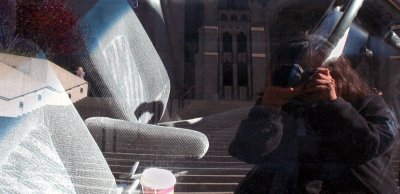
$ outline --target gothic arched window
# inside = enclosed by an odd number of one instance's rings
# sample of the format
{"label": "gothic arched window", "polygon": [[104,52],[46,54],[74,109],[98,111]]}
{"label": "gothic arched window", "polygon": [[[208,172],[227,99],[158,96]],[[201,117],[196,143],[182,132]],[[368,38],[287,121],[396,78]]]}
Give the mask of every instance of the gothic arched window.
{"label": "gothic arched window", "polygon": [[248,86],[248,67],[247,63],[243,62],[239,62],[241,63],[238,63],[238,74],[237,72],[238,80],[238,86],[244,86],[244,87]]}
{"label": "gothic arched window", "polygon": [[223,64],[223,86],[233,86],[233,67],[232,63],[228,61],[224,61]]}
{"label": "gothic arched window", "polygon": [[221,51],[226,52],[232,52],[232,34],[228,32],[224,32],[222,35],[223,50]]}
{"label": "gothic arched window", "polygon": [[220,16],[220,20],[223,21],[227,21],[228,19],[227,15],[224,13],[223,12]]}
{"label": "gothic arched window", "polygon": [[236,16],[235,14],[231,15],[231,19],[230,17],[231,21],[238,21],[237,15]]}
{"label": "gothic arched window", "polygon": [[237,37],[238,49],[238,53],[246,53],[247,51],[247,39],[246,35],[242,32],[240,32]]}
{"label": "gothic arched window", "polygon": [[248,18],[247,15],[242,15],[240,20],[242,21],[240,22],[248,22]]}

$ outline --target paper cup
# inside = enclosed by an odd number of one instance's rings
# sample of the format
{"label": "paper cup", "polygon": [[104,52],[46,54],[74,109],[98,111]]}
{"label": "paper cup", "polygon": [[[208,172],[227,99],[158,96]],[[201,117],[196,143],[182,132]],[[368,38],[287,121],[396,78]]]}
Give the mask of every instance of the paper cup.
{"label": "paper cup", "polygon": [[141,182],[143,194],[173,194],[174,192],[174,188],[176,181],[176,179],[174,175],[169,171],[164,169],[154,168],[149,168],[144,171],[143,174],[140,179],[140,184]]}

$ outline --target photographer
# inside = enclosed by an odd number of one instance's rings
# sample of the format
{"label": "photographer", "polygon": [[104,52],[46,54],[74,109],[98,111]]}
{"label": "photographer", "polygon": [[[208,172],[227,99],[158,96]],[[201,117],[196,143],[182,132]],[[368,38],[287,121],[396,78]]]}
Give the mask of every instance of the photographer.
{"label": "photographer", "polygon": [[[306,193],[310,194],[339,193],[368,194],[372,193],[381,194],[392,194],[399,193],[391,168],[391,153],[398,140],[397,134],[399,129],[396,119],[381,96],[375,94],[352,68],[350,62],[343,56],[322,66],[316,62],[319,56],[308,44],[304,56],[300,62],[304,69],[314,69],[313,76],[305,82],[299,85],[291,87],[285,87],[274,85],[272,77],[267,85],[263,95],[251,110],[247,118],[241,124],[229,148],[229,153],[233,156],[248,163],[257,165],[248,174],[240,184],[235,193],[250,193],[277,194],[290,193],[297,194]],[[270,77],[280,73],[275,70]]]}

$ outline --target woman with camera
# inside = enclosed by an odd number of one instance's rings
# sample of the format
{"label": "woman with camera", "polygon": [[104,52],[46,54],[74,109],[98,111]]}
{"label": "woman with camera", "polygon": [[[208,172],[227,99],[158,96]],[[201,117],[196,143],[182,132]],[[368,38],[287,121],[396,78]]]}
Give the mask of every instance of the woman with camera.
{"label": "woman with camera", "polygon": [[[349,61],[343,56],[322,66],[314,62],[319,60],[315,52],[310,52],[311,48],[308,49],[300,63],[304,68],[313,69],[313,75],[298,86],[278,86],[273,83],[276,78],[271,78],[262,96],[248,114],[247,119],[243,120],[229,148],[229,153],[239,159],[255,166],[239,185],[234,193],[262,193],[281,194],[285,193],[302,194],[332,194],[347,193],[368,194],[372,193],[381,194],[391,194],[400,193],[397,189],[397,184],[391,170],[391,154],[397,142],[399,126],[394,115],[381,96],[374,93],[352,67]],[[280,75],[278,71],[274,71],[271,76]]]}

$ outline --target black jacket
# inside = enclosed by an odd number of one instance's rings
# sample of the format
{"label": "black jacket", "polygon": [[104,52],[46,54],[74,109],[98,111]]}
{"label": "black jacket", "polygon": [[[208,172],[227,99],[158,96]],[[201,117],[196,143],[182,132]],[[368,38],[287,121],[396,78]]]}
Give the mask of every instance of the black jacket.
{"label": "black jacket", "polygon": [[290,104],[286,106],[279,112],[269,111],[258,102],[251,110],[246,120],[242,121],[236,135],[229,148],[229,154],[247,163],[256,164],[255,168],[249,173],[239,186],[235,193],[347,193],[360,193],[395,194],[400,193],[397,189],[397,184],[393,175],[391,163],[391,153],[397,143],[399,127],[395,117],[386,104],[381,96],[371,95],[351,104],[340,97],[333,101],[322,101],[313,105],[299,106]]}

